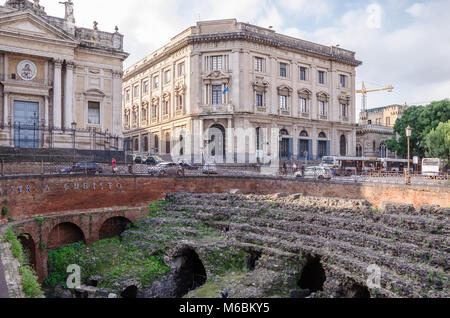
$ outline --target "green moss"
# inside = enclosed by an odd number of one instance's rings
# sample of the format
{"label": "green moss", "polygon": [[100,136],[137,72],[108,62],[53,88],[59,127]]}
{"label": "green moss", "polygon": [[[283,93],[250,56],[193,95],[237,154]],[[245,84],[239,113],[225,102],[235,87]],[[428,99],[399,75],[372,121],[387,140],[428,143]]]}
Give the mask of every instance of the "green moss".
{"label": "green moss", "polygon": [[34,220],[38,223],[39,227],[41,227],[43,223],[43,219],[44,221],[43,217],[35,217]]}
{"label": "green moss", "polygon": [[152,218],[157,217],[158,217],[160,213],[164,210],[164,206],[168,205],[171,203],[164,201],[153,202],[149,207],[149,212],[148,217]]}
{"label": "green moss", "polygon": [[68,276],[66,272],[67,267],[71,264],[77,264],[81,269],[81,281],[86,284],[91,276],[99,276],[104,279],[98,283],[98,287],[114,291],[115,286],[115,282],[132,278],[138,278],[142,286],[146,286],[168,274],[170,268],[166,266],[163,261],[163,254],[153,255],[149,255],[139,247],[135,246],[133,241],[122,243],[118,237],[112,239],[102,240],[87,247],[84,243],[80,242],[63,247],[57,250],[48,252],[48,264],[49,276],[44,282],[45,285],[53,288],[58,284],[62,284],[66,288],[65,282]]}

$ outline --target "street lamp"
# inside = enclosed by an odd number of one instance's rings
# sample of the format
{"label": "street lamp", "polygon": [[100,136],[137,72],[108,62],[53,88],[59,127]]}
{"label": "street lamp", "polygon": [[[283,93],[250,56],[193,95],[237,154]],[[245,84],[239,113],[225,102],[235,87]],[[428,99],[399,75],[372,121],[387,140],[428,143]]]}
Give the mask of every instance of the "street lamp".
{"label": "street lamp", "polygon": [[76,166],[75,159],[75,137],[77,124],[76,122],[72,122],[71,125],[71,127],[73,135],[72,141],[73,143],[73,166],[75,170],[75,164]]}
{"label": "street lamp", "polygon": [[408,156],[407,158],[408,162],[407,175],[406,184],[411,184],[410,171],[410,138],[412,135],[412,129],[409,125],[406,129],[406,134],[408,141]]}

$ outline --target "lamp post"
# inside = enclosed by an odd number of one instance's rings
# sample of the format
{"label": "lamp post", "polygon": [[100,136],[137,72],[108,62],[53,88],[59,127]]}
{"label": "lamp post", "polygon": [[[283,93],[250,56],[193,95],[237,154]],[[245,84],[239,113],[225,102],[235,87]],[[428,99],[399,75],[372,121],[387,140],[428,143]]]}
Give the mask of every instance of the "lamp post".
{"label": "lamp post", "polygon": [[406,129],[406,134],[408,141],[407,140],[408,146],[408,156],[407,158],[408,162],[407,169],[407,173],[406,184],[409,185],[411,184],[410,171],[410,138],[412,135],[412,130],[410,126],[409,125]]}
{"label": "lamp post", "polygon": [[73,146],[72,144],[73,148],[73,166],[75,170],[75,164],[76,166],[75,159],[75,137],[77,124],[76,122],[72,122],[71,124],[72,134],[73,132],[72,140]]}

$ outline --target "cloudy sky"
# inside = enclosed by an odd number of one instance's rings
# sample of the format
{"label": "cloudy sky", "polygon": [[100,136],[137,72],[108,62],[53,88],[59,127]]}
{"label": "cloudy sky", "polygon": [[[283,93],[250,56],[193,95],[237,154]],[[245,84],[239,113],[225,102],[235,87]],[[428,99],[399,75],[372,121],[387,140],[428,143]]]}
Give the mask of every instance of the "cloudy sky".
{"label": "cloudy sky", "polygon": [[[450,97],[450,0],[380,0],[374,1],[350,0],[166,0],[73,0],[75,4],[75,16],[77,25],[91,27],[94,20],[99,22],[100,30],[113,32],[115,24],[119,26],[120,32],[125,35],[125,50],[131,54],[124,66],[131,65],[165,44],[175,35],[201,20],[232,18],[264,27],[273,26],[277,32],[326,45],[337,45],[356,52],[356,57],[365,63],[357,69],[357,88],[364,79],[368,89],[379,88],[392,84],[395,88],[393,93],[384,92],[370,94],[368,98],[369,108],[399,103],[421,104]],[[49,15],[64,17],[64,6],[57,0],[40,0]],[[358,94],[358,108],[361,102]]]}

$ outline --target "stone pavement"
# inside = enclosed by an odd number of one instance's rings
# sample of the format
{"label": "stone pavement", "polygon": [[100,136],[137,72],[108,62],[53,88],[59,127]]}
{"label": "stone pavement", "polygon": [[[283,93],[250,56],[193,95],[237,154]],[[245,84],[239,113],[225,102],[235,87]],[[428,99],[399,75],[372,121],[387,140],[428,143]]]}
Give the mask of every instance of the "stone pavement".
{"label": "stone pavement", "polygon": [[9,298],[8,294],[8,290],[5,277],[4,271],[3,264],[0,257],[0,298]]}

